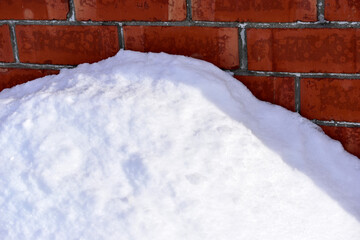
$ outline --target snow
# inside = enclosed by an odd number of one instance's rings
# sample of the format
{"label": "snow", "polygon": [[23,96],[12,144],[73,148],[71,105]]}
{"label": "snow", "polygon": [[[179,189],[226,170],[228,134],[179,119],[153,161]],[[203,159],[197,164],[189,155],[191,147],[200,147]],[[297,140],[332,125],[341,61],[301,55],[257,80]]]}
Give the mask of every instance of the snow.
{"label": "snow", "polygon": [[121,51],[114,57],[94,64],[83,64],[74,69],[64,69],[57,75],[49,76],[0,92],[0,239],[7,239],[185,239],[229,239],[260,240],[285,239],[360,240],[360,160],[343,150],[341,144],[322,133],[321,129],[299,115],[274,105],[257,100],[239,81],[209,63],[181,56]]}

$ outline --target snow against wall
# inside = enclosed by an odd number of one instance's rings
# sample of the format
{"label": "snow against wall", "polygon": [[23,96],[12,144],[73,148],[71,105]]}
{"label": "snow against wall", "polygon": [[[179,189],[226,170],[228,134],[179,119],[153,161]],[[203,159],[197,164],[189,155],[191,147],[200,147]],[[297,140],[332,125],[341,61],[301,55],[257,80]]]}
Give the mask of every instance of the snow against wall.
{"label": "snow against wall", "polygon": [[181,56],[121,51],[114,57],[94,64],[83,64],[74,69],[62,69],[59,75],[49,76],[0,92],[0,239],[238,239],[333,239],[360,240],[360,160],[343,150],[341,144],[324,135],[318,127],[297,114],[258,100],[238,81],[209,63]]}

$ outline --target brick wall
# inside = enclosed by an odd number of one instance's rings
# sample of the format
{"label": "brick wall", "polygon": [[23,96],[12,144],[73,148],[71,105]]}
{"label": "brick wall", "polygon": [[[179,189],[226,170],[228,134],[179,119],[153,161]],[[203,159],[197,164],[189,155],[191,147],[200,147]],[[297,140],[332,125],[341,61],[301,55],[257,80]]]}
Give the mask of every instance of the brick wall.
{"label": "brick wall", "polygon": [[120,48],[141,51],[165,52],[190,56],[211,62],[224,69],[234,72],[236,78],[245,84],[259,98],[282,106],[292,111],[296,111],[320,125],[328,135],[341,141],[348,151],[360,157],[360,1],[355,0],[151,0],[0,0],[0,90],[49,74],[56,74],[60,68],[68,68],[84,62],[94,62],[114,55]]}

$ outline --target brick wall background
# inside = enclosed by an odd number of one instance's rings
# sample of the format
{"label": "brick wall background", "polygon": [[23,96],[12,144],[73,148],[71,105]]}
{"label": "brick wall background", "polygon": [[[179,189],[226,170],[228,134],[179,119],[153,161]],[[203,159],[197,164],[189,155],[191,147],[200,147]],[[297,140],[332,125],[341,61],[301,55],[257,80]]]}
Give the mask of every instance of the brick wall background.
{"label": "brick wall background", "polygon": [[296,111],[320,125],[328,135],[341,141],[348,151],[360,157],[360,1],[355,0],[151,0],[1,0],[0,5],[0,90],[49,74],[56,74],[62,68],[70,68],[84,62],[94,62],[114,55],[120,48],[141,51],[163,52],[185,55],[209,61],[222,68],[233,72],[236,78],[242,82],[259,98],[282,106],[292,111]]}

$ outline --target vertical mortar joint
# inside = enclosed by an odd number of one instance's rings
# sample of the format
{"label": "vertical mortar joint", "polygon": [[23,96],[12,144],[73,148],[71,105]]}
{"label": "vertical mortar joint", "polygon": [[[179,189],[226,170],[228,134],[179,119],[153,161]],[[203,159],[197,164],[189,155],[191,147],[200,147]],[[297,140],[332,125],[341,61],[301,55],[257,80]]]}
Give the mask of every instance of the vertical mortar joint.
{"label": "vertical mortar joint", "polygon": [[191,0],[186,0],[186,20],[188,21],[192,21],[192,5]]}
{"label": "vertical mortar joint", "polygon": [[300,113],[301,107],[300,103],[301,101],[300,88],[301,80],[300,82],[300,78],[301,77],[297,76],[295,78],[295,111],[298,113]]}
{"label": "vertical mortar joint", "polygon": [[122,23],[118,23],[117,25],[118,35],[119,45],[120,49],[125,49],[124,33]]}
{"label": "vertical mortar joint", "polygon": [[67,14],[67,21],[73,22],[76,21],[75,10],[74,0],[69,0],[69,12]]}
{"label": "vertical mortar joint", "polygon": [[246,31],[246,27],[244,26],[240,26],[239,29],[239,50],[240,68],[242,70],[248,70],[248,59],[247,46]]}
{"label": "vertical mortar joint", "polygon": [[325,22],[325,0],[317,0],[317,16],[318,22],[323,23]]}
{"label": "vertical mortar joint", "polygon": [[21,62],[19,60],[19,56],[17,42],[15,27],[15,24],[12,22],[9,23],[10,33],[11,41],[13,52],[14,58],[16,63],[17,63]]}

